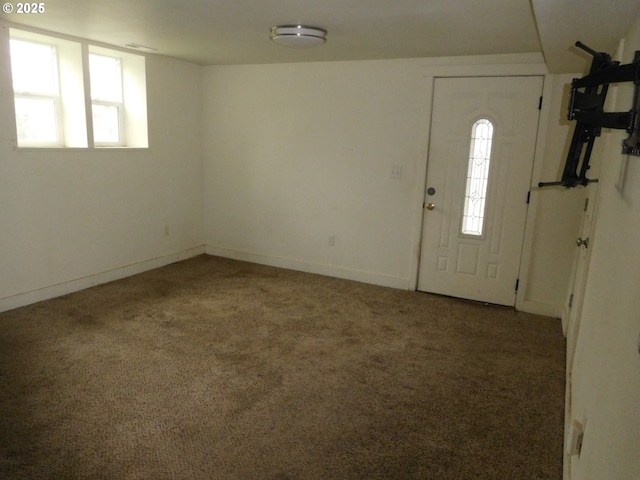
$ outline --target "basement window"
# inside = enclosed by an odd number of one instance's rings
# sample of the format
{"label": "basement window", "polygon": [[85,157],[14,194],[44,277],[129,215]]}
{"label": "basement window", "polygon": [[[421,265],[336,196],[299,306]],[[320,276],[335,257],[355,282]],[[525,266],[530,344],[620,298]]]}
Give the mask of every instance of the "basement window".
{"label": "basement window", "polygon": [[474,123],[472,129],[467,174],[461,234],[481,237],[483,234],[490,163],[493,134],[493,123],[487,119],[480,119]]}
{"label": "basement window", "polygon": [[123,126],[122,120],[123,114],[123,105],[122,82],[121,63],[120,58],[103,55],[89,54],[89,62],[91,85],[92,113],[94,142],[96,146],[119,146],[124,145]]}
{"label": "basement window", "polygon": [[[83,148],[100,147],[127,147],[148,148],[145,56],[85,44],[81,39],[76,41],[10,28],[9,33],[9,45],[13,83],[17,147]],[[85,76],[85,64],[90,75]]]}
{"label": "basement window", "polygon": [[63,104],[61,94],[59,67],[59,46],[55,44],[41,41],[47,39],[32,39],[10,38],[10,46],[17,136],[18,146],[47,146],[56,147],[63,146]]}
{"label": "basement window", "polygon": [[93,134],[94,146],[99,147],[133,147],[144,148],[148,147],[146,90],[145,56],[90,45],[88,49],[89,53],[89,61]]}

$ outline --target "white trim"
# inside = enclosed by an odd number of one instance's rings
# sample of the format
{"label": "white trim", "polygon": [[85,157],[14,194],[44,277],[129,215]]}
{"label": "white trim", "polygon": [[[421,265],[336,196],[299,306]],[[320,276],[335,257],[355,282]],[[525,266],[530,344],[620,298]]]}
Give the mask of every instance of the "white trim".
{"label": "white trim", "polygon": [[425,113],[426,117],[426,122],[427,140],[423,148],[424,157],[417,162],[416,183],[416,197],[412,239],[413,238],[411,255],[410,270],[410,289],[414,290],[418,290],[418,282],[424,226],[424,206],[427,199],[427,184],[428,156],[431,140],[433,99],[435,88],[435,83],[436,77],[430,76],[425,79],[425,86],[429,92],[427,109]]}
{"label": "white trim", "polygon": [[[532,63],[507,63],[523,57],[507,55],[501,56],[473,57],[463,57],[472,60],[470,65],[442,65],[435,69],[436,74],[426,76],[426,83],[430,92],[428,110],[428,120],[427,128],[429,132],[425,159],[419,163],[418,178],[421,178],[421,187],[417,188],[419,202],[415,219],[413,252],[411,260],[411,268],[410,289],[418,290],[418,285],[424,223],[424,205],[426,201],[427,177],[433,117],[433,100],[435,93],[435,81],[439,78],[455,78],[460,77],[479,78],[489,76],[494,77],[529,76],[540,77],[542,81],[541,95],[544,101],[540,107],[530,185],[537,181],[542,167],[544,141],[549,120],[549,103],[551,88],[545,63],[534,63],[535,55],[528,55],[526,59]],[[524,300],[524,294],[533,240],[533,224],[535,217],[535,209],[532,201],[528,206],[519,271],[519,292],[516,297],[514,306],[516,310],[560,318],[561,306],[543,304]],[[489,64],[499,59],[506,63]],[[483,64],[483,59],[489,63]]]}
{"label": "white trim", "polygon": [[[566,303],[562,308],[562,312],[560,317],[562,325],[562,329],[564,337],[566,338],[568,333],[568,322],[570,313],[570,309]],[[569,284],[572,285],[573,279],[572,277]]]}
{"label": "white trim", "polygon": [[[93,142],[95,147],[126,147],[127,143],[125,132],[125,124],[124,119],[125,113],[122,59],[118,56],[113,55],[118,52],[110,54],[94,51],[95,49],[90,46],[86,57],[90,72],[89,79],[90,85],[93,85],[91,78],[91,57],[100,57],[115,60],[116,72],[119,82],[119,96],[118,100],[112,99],[107,100],[94,97],[93,87],[89,88],[91,95],[91,112],[93,128]],[[114,142],[109,142],[97,141],[95,137],[96,134],[94,118],[94,110],[96,106],[113,107],[117,108],[117,121],[118,141]]]}
{"label": "white trim", "polygon": [[0,299],[0,312],[9,310],[74,292],[155,269],[205,253],[205,247],[202,245],[197,247],[150,259],[84,277],[26,292],[21,293]]}
{"label": "white trim", "polygon": [[420,61],[424,64],[425,72],[425,77],[474,77],[533,76],[548,75],[547,66],[540,54],[533,54],[514,54],[467,56],[453,57],[421,58]]}
{"label": "white trim", "polygon": [[534,301],[524,300],[516,304],[516,310],[524,312],[556,318],[561,318],[563,306],[559,305],[543,303]]}
{"label": "white trim", "polygon": [[407,290],[411,289],[409,278],[397,277],[379,273],[345,268],[333,265],[314,263],[292,258],[279,257],[260,253],[243,251],[219,246],[207,245],[205,254],[217,256],[254,263],[310,273],[316,274],[388,287]]}
{"label": "white trim", "polygon": [[[538,209],[538,189],[534,188],[541,179],[541,173],[543,168],[546,138],[550,123],[551,108],[550,103],[553,91],[553,85],[548,76],[543,76],[542,99],[539,115],[533,164],[529,193],[529,202],[527,210],[521,257],[519,276],[519,286],[515,304],[516,310],[534,313],[528,310],[528,304],[537,304],[537,302],[531,302],[526,299],[527,288],[533,250],[533,244],[536,227],[535,223]],[[557,305],[558,314],[550,315],[560,317],[562,306]]]}
{"label": "white trim", "polygon": [[[15,31],[10,32],[9,43],[9,51],[13,41],[25,44],[36,45],[50,49],[49,61],[53,70],[52,80],[54,84],[51,90],[45,91],[16,90],[14,86],[14,103],[19,99],[42,101],[48,101],[53,103],[53,114],[55,141],[22,140],[18,137],[17,141],[19,147],[25,146],[37,148],[40,147],[63,147],[65,143],[63,124],[64,119],[61,90],[60,65],[60,56],[58,52],[58,45],[52,42],[47,42],[40,39],[33,39],[28,36],[22,36]],[[16,105],[15,117],[16,123],[16,129],[18,126],[17,103]]]}
{"label": "white trim", "polygon": [[563,446],[563,473],[562,480],[571,480],[571,456],[567,453],[567,449],[569,437],[569,432],[571,421],[571,403],[572,399],[571,395],[572,383],[572,374],[566,369],[565,382],[565,406],[564,413]]}

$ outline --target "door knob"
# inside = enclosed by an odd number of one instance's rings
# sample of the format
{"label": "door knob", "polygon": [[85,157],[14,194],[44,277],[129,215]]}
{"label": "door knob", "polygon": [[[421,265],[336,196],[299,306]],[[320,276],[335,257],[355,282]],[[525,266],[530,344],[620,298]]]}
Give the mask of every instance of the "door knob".
{"label": "door knob", "polygon": [[433,210],[435,208],[435,204],[430,202],[428,204],[427,202],[426,208],[429,210]]}
{"label": "door knob", "polygon": [[589,242],[589,238],[581,239],[583,238],[579,237],[576,242],[576,245],[579,247],[584,245],[586,249],[587,247],[588,249]]}

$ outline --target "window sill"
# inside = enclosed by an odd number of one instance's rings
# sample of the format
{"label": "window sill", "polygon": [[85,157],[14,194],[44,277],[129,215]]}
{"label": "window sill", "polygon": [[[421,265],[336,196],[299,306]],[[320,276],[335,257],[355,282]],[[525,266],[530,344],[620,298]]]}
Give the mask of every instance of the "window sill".
{"label": "window sill", "polygon": [[136,152],[149,151],[150,147],[121,147],[123,146],[112,147],[36,147],[30,146],[24,147],[14,146],[13,150],[17,152],[23,152],[27,153],[38,152],[44,152],[48,153],[55,152],[110,152],[116,151],[123,152]]}

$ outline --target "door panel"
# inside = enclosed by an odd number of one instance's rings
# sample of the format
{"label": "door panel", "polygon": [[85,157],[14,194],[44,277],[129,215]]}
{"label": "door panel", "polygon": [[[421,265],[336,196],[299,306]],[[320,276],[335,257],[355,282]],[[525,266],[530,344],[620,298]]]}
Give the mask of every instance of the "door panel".
{"label": "door panel", "polygon": [[576,255],[569,298],[565,307],[565,315],[562,320],[567,322],[563,326],[567,340],[567,374],[572,373],[575,353],[579,334],[580,320],[588,270],[590,255],[589,245],[593,236],[594,218],[598,187],[598,183],[593,183],[586,186],[586,195],[580,231],[580,235],[576,241]]}
{"label": "door panel", "polygon": [[[418,290],[505,305],[515,305],[515,287],[519,269],[527,206],[526,199],[530,183],[539,114],[538,103],[542,88],[542,77],[492,77],[488,78],[440,78],[436,79],[427,175],[427,191],[424,202],[433,204],[433,209],[424,209],[423,234],[418,281]],[[474,123],[481,119],[487,119],[493,127],[484,213],[484,227],[481,235],[462,234],[462,227],[470,152],[473,144],[471,139]]]}

